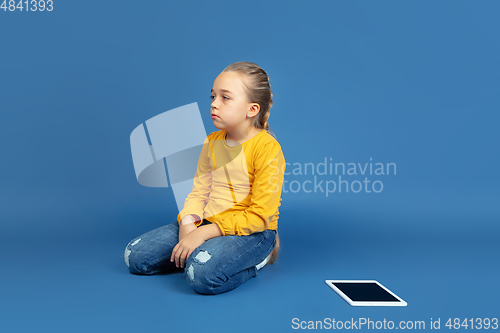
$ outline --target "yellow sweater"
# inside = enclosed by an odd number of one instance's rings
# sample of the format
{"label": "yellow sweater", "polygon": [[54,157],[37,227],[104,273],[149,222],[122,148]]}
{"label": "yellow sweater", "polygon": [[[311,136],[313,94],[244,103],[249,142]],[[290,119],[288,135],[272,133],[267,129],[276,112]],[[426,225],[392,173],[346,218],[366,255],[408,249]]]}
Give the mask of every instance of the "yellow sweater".
{"label": "yellow sweater", "polygon": [[196,227],[200,225],[204,219],[217,224],[224,235],[248,235],[268,229],[276,231],[279,214],[278,208],[281,204],[281,193],[286,165],[284,156],[280,145],[274,137],[264,130],[245,142],[233,147],[229,146],[225,140],[227,133],[224,129],[209,134],[202,148],[199,159],[191,193],[187,196],[183,208],[177,216],[179,224],[182,218],[189,214],[194,214],[200,217],[200,221],[195,222]]}

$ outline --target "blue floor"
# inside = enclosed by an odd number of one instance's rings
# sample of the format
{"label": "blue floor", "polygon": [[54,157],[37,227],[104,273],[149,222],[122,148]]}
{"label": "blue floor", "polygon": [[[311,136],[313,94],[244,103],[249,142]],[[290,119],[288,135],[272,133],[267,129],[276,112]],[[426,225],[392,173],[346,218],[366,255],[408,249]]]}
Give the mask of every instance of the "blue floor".
{"label": "blue floor", "polygon": [[[401,207],[392,214],[375,213],[374,206],[357,207],[354,203],[340,202],[330,211],[320,206],[307,212],[297,210],[299,203],[288,202],[280,218],[281,253],[278,262],[263,268],[256,277],[230,292],[214,296],[197,294],[187,285],[181,272],[144,276],[129,274],[121,254],[129,241],[141,233],[159,226],[165,217],[164,212],[142,214],[141,209],[130,205],[122,211],[116,209],[105,212],[100,210],[60,211],[56,218],[60,219],[60,230],[53,233],[29,230],[6,233],[1,249],[3,253],[1,323],[6,332],[133,332],[153,330],[179,332],[233,332],[237,326],[239,332],[263,331],[268,332],[295,331],[298,325],[311,328],[318,321],[325,323],[324,330],[332,320],[359,323],[360,318],[373,321],[393,321],[396,326],[402,321],[425,321],[425,331],[430,330],[430,321],[440,319],[441,329],[448,329],[445,325],[448,318],[499,318],[497,300],[500,296],[498,256],[500,252],[499,229],[473,221],[464,224],[471,216],[449,212],[438,215],[424,214],[410,214],[404,219],[403,201],[393,202]],[[324,283],[324,279],[376,279],[406,301],[408,307],[351,307]],[[456,228],[443,227],[446,217],[456,221]]]}
{"label": "blue floor", "polygon": [[[478,320],[490,319],[489,331],[500,331],[498,327],[500,291],[500,190],[499,117],[500,47],[498,41],[500,1],[486,1],[293,1],[211,2],[154,1],[143,6],[137,1],[54,1],[54,10],[27,11],[20,8],[29,1],[2,1],[0,7],[1,52],[0,85],[0,333],[203,332],[295,332],[299,329],[328,329],[335,319],[335,329],[366,331],[387,331],[360,326],[361,322],[404,324],[406,329],[423,332],[454,330],[458,319],[460,331],[481,331]],[[288,163],[285,181],[303,189],[282,194],[279,223],[281,252],[277,262],[260,270],[258,276],[224,295],[199,295],[188,287],[181,272],[148,276],[130,274],[122,256],[129,241],[146,232],[176,220],[179,210],[172,192],[171,172],[166,170],[170,188],[140,186],[131,155],[130,135],[137,126],[162,113],[196,101],[207,135],[219,129],[211,118],[209,93],[217,76],[226,66],[238,61],[253,61],[268,73],[274,97],[268,127],[277,137]],[[376,279],[407,302],[407,307],[352,307],[324,283],[328,279]],[[364,179],[385,189],[355,192],[354,184]],[[316,179],[327,189],[329,179],[338,183],[337,192],[317,192]],[[342,189],[341,177],[351,183],[351,192]],[[237,110],[241,106],[239,97],[226,110]],[[331,172],[337,161],[348,170]],[[379,165],[386,165],[386,172],[377,172]],[[153,160],[174,155],[161,156],[155,152]]]}

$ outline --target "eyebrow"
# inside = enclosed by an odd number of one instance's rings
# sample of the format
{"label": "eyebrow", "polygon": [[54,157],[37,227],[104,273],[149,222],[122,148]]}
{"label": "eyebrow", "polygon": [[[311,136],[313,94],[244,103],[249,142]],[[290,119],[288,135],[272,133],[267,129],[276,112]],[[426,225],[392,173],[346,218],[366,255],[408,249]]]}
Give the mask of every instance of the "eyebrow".
{"label": "eyebrow", "polygon": [[[219,91],[229,93],[231,94],[232,92],[228,90],[222,89]],[[213,92],[214,91],[212,87],[211,92]]]}

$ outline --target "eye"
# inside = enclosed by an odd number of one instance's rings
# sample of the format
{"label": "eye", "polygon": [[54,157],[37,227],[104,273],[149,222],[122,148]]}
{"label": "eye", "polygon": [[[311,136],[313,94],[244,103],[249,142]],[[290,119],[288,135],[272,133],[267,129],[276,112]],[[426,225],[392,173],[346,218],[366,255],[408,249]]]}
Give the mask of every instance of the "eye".
{"label": "eye", "polygon": [[[228,100],[231,99],[227,96],[223,96],[223,98]],[[213,100],[214,98],[213,94],[212,96],[211,94],[210,99]]]}

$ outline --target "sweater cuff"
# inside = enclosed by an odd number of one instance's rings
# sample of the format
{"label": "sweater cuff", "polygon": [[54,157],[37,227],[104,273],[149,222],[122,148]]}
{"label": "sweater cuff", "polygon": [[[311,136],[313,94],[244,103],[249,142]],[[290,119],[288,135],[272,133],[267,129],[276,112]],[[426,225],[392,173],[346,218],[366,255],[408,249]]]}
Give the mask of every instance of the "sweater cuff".
{"label": "sweater cuff", "polygon": [[181,217],[181,213],[180,212],[177,216],[178,225],[182,225],[181,224],[182,217],[186,216],[187,215],[194,214],[200,217],[200,220],[195,222],[194,223],[196,227],[200,226],[203,222],[203,215],[200,215],[196,213],[187,213],[185,214]]}

